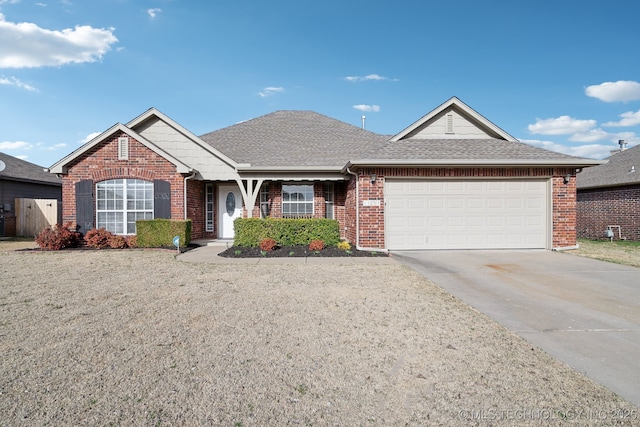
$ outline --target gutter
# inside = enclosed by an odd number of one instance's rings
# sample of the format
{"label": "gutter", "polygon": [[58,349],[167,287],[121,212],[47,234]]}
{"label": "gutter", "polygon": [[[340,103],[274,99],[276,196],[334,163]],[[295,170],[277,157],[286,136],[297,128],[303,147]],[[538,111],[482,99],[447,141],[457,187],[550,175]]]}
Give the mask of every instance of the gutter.
{"label": "gutter", "polygon": [[461,167],[472,166],[495,167],[524,166],[546,167],[553,166],[560,166],[580,168],[601,165],[607,161],[586,159],[570,160],[558,159],[560,160],[539,160],[531,159],[498,161],[494,160],[451,159],[426,160],[404,159],[364,159],[349,161],[342,169],[343,173],[349,168],[355,166],[361,167],[365,166],[378,167],[391,167],[414,166],[428,167],[432,166],[443,167]]}

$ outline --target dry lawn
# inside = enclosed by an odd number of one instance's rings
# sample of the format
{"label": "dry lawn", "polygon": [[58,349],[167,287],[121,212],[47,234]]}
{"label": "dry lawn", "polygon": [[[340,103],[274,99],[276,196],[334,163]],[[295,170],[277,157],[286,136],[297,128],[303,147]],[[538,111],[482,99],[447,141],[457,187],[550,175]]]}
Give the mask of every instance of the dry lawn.
{"label": "dry lawn", "polygon": [[113,251],[3,252],[0,246],[0,425],[5,426],[116,426],[176,425],[231,426],[304,425],[324,426],[515,425],[639,425],[638,409],[474,310],[408,268],[396,265],[219,265],[185,263],[174,259],[174,252],[147,250]]}
{"label": "dry lawn", "polygon": [[575,250],[567,251],[567,253],[601,260],[621,264],[628,265],[636,267],[640,267],[640,243],[627,241],[597,241],[582,239],[579,242],[579,248]]}

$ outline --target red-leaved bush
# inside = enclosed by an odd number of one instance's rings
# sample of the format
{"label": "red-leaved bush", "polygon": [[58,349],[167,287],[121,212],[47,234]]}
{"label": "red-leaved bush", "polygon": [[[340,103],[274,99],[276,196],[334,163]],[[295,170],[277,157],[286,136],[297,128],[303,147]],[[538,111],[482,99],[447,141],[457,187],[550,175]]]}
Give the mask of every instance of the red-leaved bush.
{"label": "red-leaved bush", "polygon": [[130,235],[125,238],[127,246],[130,248],[136,248],[138,247],[137,240],[137,235]]}
{"label": "red-leaved bush", "polygon": [[263,240],[259,243],[259,247],[264,251],[269,251],[273,250],[276,246],[276,242],[274,239],[268,238]]}
{"label": "red-leaved bush", "polygon": [[43,230],[36,236],[35,241],[42,250],[58,250],[75,247],[79,246],[80,240],[80,235],[78,232],[70,230],[71,224],[70,222],[63,225],[59,224],[53,227],[48,227]]}
{"label": "red-leaved bush", "polygon": [[84,238],[87,246],[93,248],[102,249],[111,247],[110,243],[110,239],[114,237],[112,233],[103,228],[89,230],[85,235]]}
{"label": "red-leaved bush", "polygon": [[124,249],[128,247],[127,241],[126,241],[125,237],[124,237],[120,235],[111,235],[108,240],[109,246],[113,249]]}
{"label": "red-leaved bush", "polygon": [[310,242],[309,246],[309,250],[314,251],[319,251],[323,249],[325,245],[323,240],[314,240]]}

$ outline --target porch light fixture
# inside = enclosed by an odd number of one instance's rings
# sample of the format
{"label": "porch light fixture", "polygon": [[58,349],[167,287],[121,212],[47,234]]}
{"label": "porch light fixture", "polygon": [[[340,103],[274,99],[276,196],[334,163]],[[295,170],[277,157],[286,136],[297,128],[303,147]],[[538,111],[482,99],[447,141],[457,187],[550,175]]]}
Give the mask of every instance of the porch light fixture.
{"label": "porch light fixture", "polygon": [[564,176],[563,181],[565,185],[569,183],[571,178],[571,174],[568,173]]}
{"label": "porch light fixture", "polygon": [[370,174],[370,180],[371,184],[375,184],[377,179],[377,175],[375,173],[371,173],[373,174]]}

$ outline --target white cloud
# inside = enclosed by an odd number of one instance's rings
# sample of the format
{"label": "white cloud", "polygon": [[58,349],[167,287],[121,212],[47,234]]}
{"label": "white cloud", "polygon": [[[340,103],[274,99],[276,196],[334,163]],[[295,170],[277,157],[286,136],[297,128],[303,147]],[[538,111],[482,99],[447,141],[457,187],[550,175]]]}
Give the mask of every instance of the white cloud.
{"label": "white cloud", "polygon": [[28,68],[48,66],[58,66],[70,63],[94,62],[102,57],[118,40],[113,34],[114,29],[100,29],[89,26],[77,26],[73,29],[51,30],[40,28],[36,24],[27,22],[19,23],[6,22],[4,15],[0,14],[0,46],[4,46],[0,52],[0,68]]}
{"label": "white cloud", "polygon": [[536,119],[536,123],[528,125],[529,132],[533,134],[554,135],[572,134],[575,133],[585,132],[596,126],[596,120],[578,120],[565,115],[557,118],[543,119]]}
{"label": "white cloud", "polygon": [[594,142],[604,140],[608,138],[611,138],[611,134],[600,129],[592,129],[585,132],[578,132],[569,137],[569,141],[580,142]]}
{"label": "white cloud", "polygon": [[605,102],[630,101],[640,99],[640,83],[633,81],[618,81],[616,82],[605,82],[598,85],[589,86],[585,88],[585,95],[599,99]]}
{"label": "white cloud", "polygon": [[282,87],[265,87],[262,91],[258,92],[258,95],[262,97],[267,97],[280,93],[284,92],[284,88]]}
{"label": "white cloud", "polygon": [[94,132],[89,134],[88,135],[79,141],[77,142],[80,144],[84,144],[90,141],[102,133],[98,132]]}
{"label": "white cloud", "polygon": [[16,78],[11,76],[10,77],[0,76],[0,85],[11,85],[30,91],[34,92],[38,92],[38,89],[28,84],[27,84]]}
{"label": "white cloud", "polygon": [[622,119],[617,122],[608,122],[603,124],[602,126],[611,127],[623,127],[640,125],[640,109],[636,112],[626,112],[621,114],[620,116]]}
{"label": "white cloud", "polygon": [[150,19],[152,19],[156,18],[157,14],[163,11],[159,8],[149,8],[151,9],[147,9],[147,14],[149,15]]}
{"label": "white cloud", "polygon": [[376,105],[368,105],[361,104],[357,105],[354,105],[353,108],[360,111],[365,112],[379,112],[380,110],[380,106]]}
{"label": "white cloud", "polygon": [[12,142],[8,141],[0,141],[0,150],[6,150],[25,149],[29,149],[31,148],[31,144],[23,141],[16,141]]}
{"label": "white cloud", "polygon": [[0,0],[0,5],[5,4],[15,4],[19,2],[21,0]]}
{"label": "white cloud", "polygon": [[362,76],[348,76],[343,79],[352,82],[373,81],[381,81],[385,80],[398,81],[397,79],[393,79],[381,76],[377,74],[368,74],[370,75]]}
{"label": "white cloud", "polygon": [[556,143],[551,141],[537,140],[532,140],[520,139],[521,142],[541,148],[556,152],[574,156],[586,158],[601,159],[609,156],[611,150],[615,149],[615,146],[608,144],[590,144],[578,146],[569,146]]}

